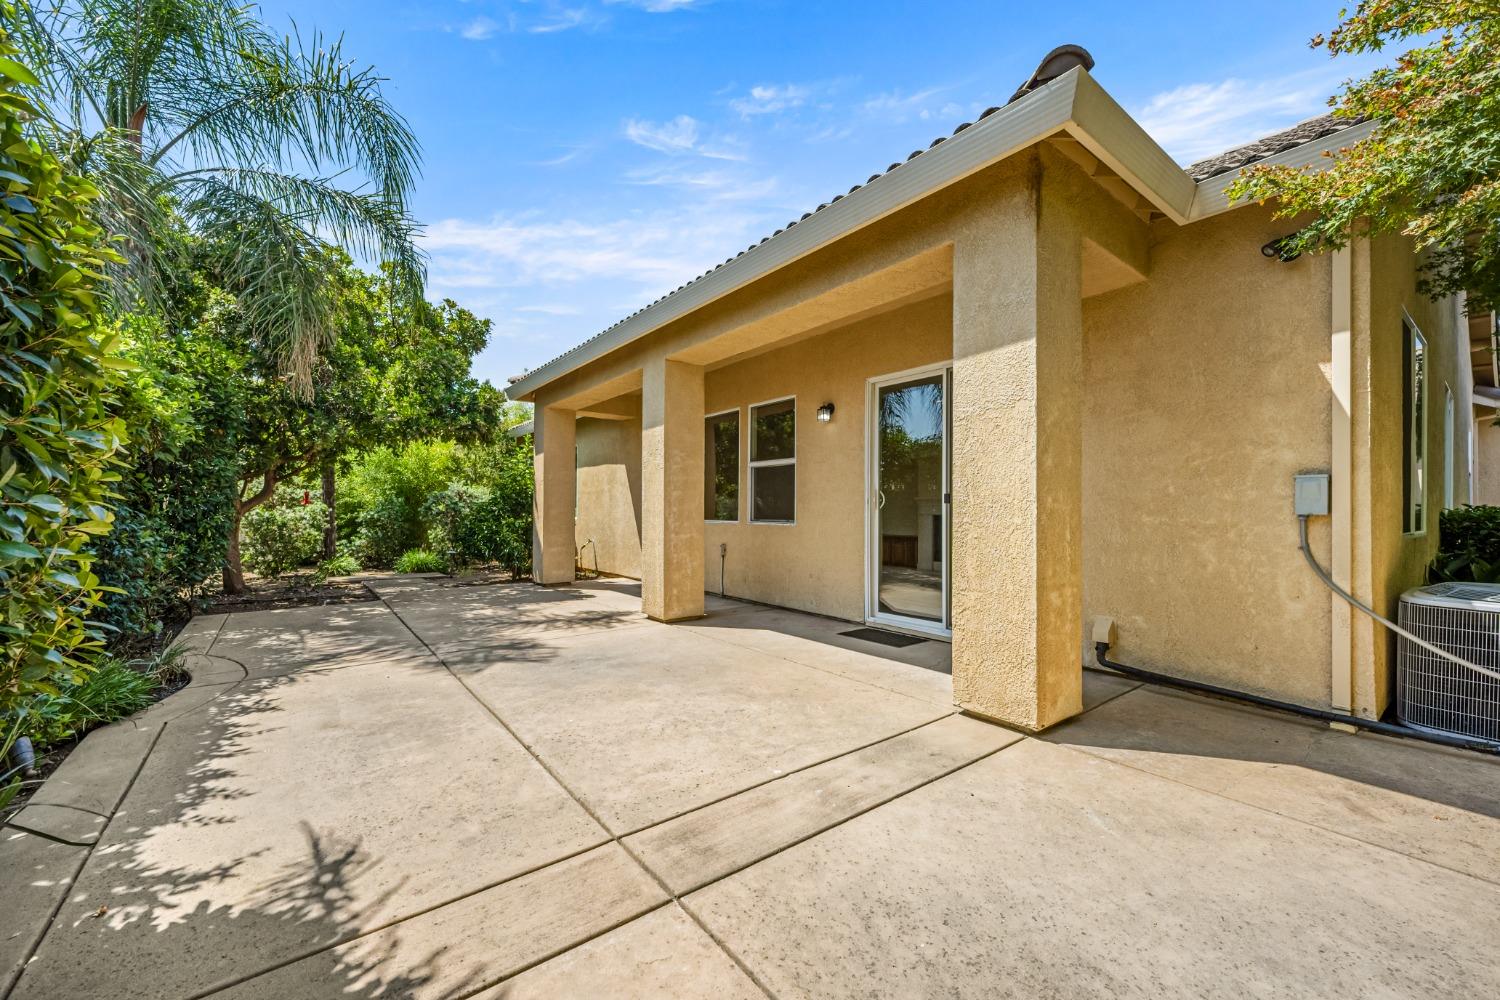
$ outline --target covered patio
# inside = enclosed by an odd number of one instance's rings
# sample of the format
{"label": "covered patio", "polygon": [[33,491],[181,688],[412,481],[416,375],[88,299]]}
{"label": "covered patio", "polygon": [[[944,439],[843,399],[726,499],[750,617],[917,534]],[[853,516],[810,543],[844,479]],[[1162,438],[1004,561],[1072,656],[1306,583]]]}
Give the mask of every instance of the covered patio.
{"label": "covered patio", "polygon": [[847,623],[710,597],[701,620],[669,627],[649,619],[632,584],[464,586],[459,580],[406,578],[375,582],[378,602],[200,618],[190,628],[194,685],[139,717],[93,734],[0,837],[0,993],[10,1000],[106,995],[123,999],[250,998],[796,997],[1195,996],[1481,996],[1500,978],[1499,935],[1500,762],[1465,753],[1359,735],[1086,672],[1081,717],[1038,738],[954,712],[943,642],[893,649],[845,635]]}

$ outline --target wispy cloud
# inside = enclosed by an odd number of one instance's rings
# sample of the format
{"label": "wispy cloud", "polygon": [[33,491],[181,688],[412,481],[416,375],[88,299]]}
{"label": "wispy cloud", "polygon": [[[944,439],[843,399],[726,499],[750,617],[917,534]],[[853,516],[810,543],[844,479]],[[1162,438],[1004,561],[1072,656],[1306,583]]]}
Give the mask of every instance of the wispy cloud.
{"label": "wispy cloud", "polygon": [[465,24],[460,30],[461,36],[466,39],[476,41],[487,40],[503,29],[503,25],[488,16],[480,15]]}
{"label": "wispy cloud", "polygon": [[926,120],[934,115],[934,99],[949,88],[943,87],[931,87],[912,93],[894,91],[874,96],[864,101],[859,108],[862,113],[879,119],[888,124],[898,124],[915,119]]}
{"label": "wispy cloud", "polygon": [[434,297],[452,296],[480,314],[494,318],[492,343],[475,369],[497,380],[515,371],[518,354],[534,364],[556,354],[719,263],[732,248],[744,246],[766,230],[767,216],[750,205],[727,204],[712,212],[687,200],[668,208],[600,219],[544,219],[535,215],[501,216],[485,221],[449,219],[428,227],[421,240],[430,257],[429,288]]}
{"label": "wispy cloud", "polygon": [[534,34],[545,34],[565,31],[585,24],[588,19],[588,10],[582,7],[577,8],[561,8],[549,15],[548,19],[528,27],[527,31]]}
{"label": "wispy cloud", "polygon": [[1248,142],[1326,111],[1326,99],[1336,86],[1341,74],[1320,70],[1258,83],[1232,78],[1213,83],[1203,82],[1189,84],[1155,95],[1134,114],[1141,125],[1170,155],[1187,164]]}
{"label": "wispy cloud", "polygon": [[556,288],[600,278],[637,285],[644,291],[664,291],[721,258],[726,248],[741,244],[761,222],[756,214],[725,211],[708,218],[687,210],[670,210],[599,221],[571,219],[545,220],[528,217],[498,217],[485,223],[450,218],[428,227],[421,242],[433,259],[433,283],[439,287],[461,283],[469,287],[513,288],[518,287]]}
{"label": "wispy cloud", "polygon": [[630,141],[649,149],[667,153],[682,153],[694,151],[698,146],[699,124],[692,116],[680,115],[668,122],[656,123],[638,119],[627,119],[624,128],[624,134]]}
{"label": "wispy cloud", "polygon": [[730,101],[730,107],[743,118],[776,113],[800,107],[807,102],[812,92],[809,86],[795,84],[759,85],[752,87],[748,94]]}
{"label": "wispy cloud", "polygon": [[637,8],[653,13],[667,13],[706,5],[706,0],[604,0],[609,4],[621,4]]}
{"label": "wispy cloud", "polygon": [[758,173],[753,175],[743,168],[735,167],[711,169],[696,169],[674,163],[635,170],[625,174],[627,183],[648,186],[675,188],[705,197],[715,203],[736,201],[740,202],[759,201],[773,197],[779,192],[780,184],[777,177]]}
{"label": "wispy cloud", "polygon": [[623,132],[628,140],[647,149],[672,155],[690,154],[716,160],[737,161],[745,159],[745,153],[732,138],[718,138],[712,141],[703,138],[702,123],[688,115],[679,115],[669,121],[658,123],[640,119],[629,119],[624,123]]}

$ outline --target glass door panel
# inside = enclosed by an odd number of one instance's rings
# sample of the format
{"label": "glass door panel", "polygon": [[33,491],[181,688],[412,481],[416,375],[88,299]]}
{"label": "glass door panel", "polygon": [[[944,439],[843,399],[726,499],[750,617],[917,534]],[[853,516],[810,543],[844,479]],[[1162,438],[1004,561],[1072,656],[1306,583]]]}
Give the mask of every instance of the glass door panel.
{"label": "glass door panel", "polygon": [[941,626],[945,623],[945,562],[947,558],[947,516],[945,473],[946,406],[944,374],[939,372],[876,388],[876,512],[875,563],[877,568],[876,611],[881,615],[912,619]]}

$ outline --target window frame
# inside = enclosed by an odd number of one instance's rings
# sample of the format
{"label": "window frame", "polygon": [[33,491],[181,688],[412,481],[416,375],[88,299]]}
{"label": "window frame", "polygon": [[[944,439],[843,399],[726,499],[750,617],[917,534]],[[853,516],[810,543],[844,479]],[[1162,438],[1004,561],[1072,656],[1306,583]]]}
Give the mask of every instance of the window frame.
{"label": "window frame", "polygon": [[[1430,343],[1410,315],[1403,309],[1402,320],[1402,378],[1403,474],[1403,497],[1402,528],[1404,537],[1421,537],[1427,534],[1430,510],[1427,501],[1429,490],[1427,440],[1431,408],[1430,387]],[[1416,364],[1419,344],[1422,363],[1418,373]]]}
{"label": "window frame", "polygon": [[742,458],[745,451],[745,421],[741,414],[741,408],[737,406],[718,411],[704,414],[705,435],[707,435],[709,420],[734,414],[737,419],[735,476],[736,494],[736,516],[732,519],[704,518],[704,524],[738,524],[743,518],[744,497],[743,482],[743,465]]}
{"label": "window frame", "polygon": [[1443,452],[1444,468],[1442,510],[1453,509],[1457,503],[1457,462],[1455,458],[1457,439],[1457,423],[1456,398],[1451,385],[1445,382],[1443,440]]}
{"label": "window frame", "polygon": [[[796,465],[800,448],[800,422],[797,418],[796,395],[788,395],[769,399],[747,405],[746,410],[748,418],[745,422],[746,445],[745,456],[749,473],[749,488],[746,499],[746,519],[752,524],[783,526],[796,526],[797,502]],[[789,459],[754,460],[755,411],[759,408],[791,401],[793,420],[793,457]],[[790,520],[757,518],[755,514],[756,474],[759,468],[793,466],[793,516]]]}

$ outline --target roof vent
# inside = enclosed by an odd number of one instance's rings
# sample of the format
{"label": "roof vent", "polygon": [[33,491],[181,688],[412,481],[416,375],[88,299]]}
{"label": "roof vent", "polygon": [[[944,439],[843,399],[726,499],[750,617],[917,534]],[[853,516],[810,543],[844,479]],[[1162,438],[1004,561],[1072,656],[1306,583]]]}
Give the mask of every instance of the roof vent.
{"label": "roof vent", "polygon": [[1013,94],[1008,103],[1015,101],[1059,77],[1070,70],[1080,66],[1086,70],[1092,70],[1095,64],[1093,57],[1086,49],[1078,45],[1066,44],[1054,48],[1045,56],[1029,79]]}

